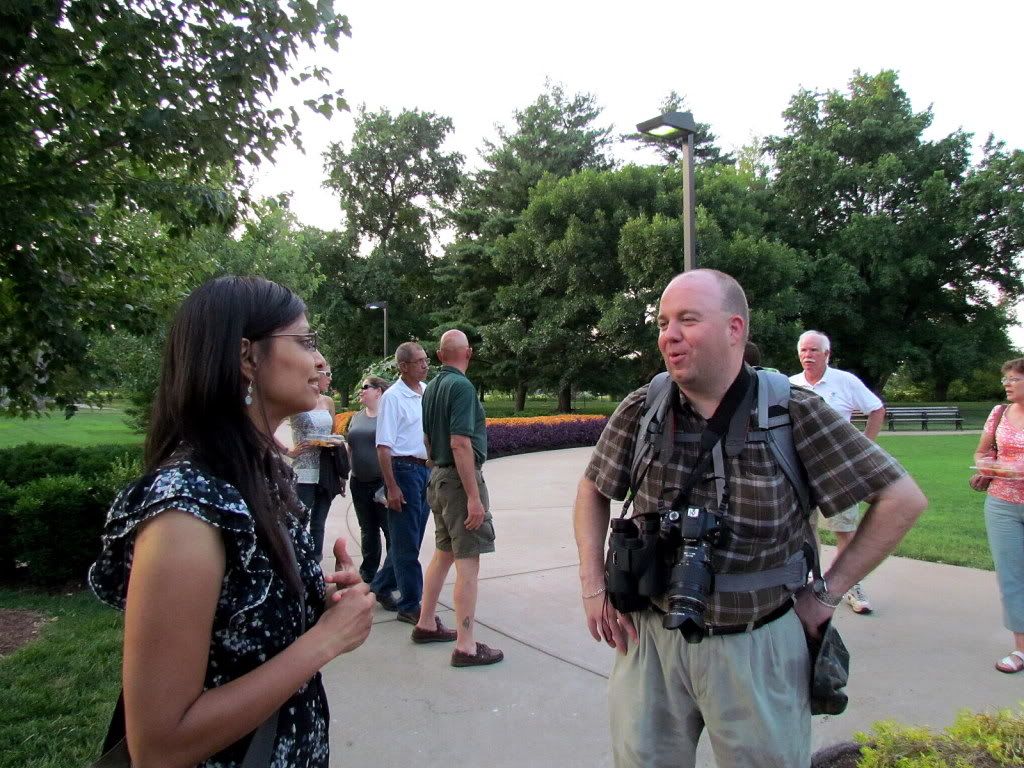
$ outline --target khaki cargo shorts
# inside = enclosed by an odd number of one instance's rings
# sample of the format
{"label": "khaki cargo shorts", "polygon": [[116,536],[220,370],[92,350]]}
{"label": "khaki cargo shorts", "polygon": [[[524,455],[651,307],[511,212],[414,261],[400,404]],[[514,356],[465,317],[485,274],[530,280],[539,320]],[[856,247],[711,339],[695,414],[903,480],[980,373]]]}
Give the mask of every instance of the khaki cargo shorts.
{"label": "khaki cargo shorts", "polygon": [[859,505],[855,505],[845,510],[841,511],[830,517],[825,517],[818,509],[817,513],[818,525],[822,529],[834,532],[854,533],[857,529],[860,517],[860,510]]}
{"label": "khaki cargo shorts", "polygon": [[476,479],[485,513],[484,521],[477,529],[470,531],[465,528],[467,512],[467,497],[456,467],[433,467],[427,489],[427,499],[433,513],[435,525],[435,545],[438,550],[452,553],[455,558],[465,558],[495,551],[495,532],[489,505],[488,491],[480,469],[476,469]]}

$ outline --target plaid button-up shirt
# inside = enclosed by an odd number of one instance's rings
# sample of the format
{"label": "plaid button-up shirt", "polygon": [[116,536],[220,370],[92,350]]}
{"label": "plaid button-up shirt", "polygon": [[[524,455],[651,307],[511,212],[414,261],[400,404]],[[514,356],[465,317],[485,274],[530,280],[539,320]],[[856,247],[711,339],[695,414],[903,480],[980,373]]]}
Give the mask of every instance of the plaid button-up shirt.
{"label": "plaid button-up shirt", "polygon": [[[744,573],[761,571],[781,565],[813,537],[808,517],[801,512],[794,489],[776,462],[767,443],[747,443],[738,457],[726,458],[730,500],[725,522],[727,532],[711,558],[715,573]],[[871,497],[906,474],[899,463],[845,420],[814,393],[793,386],[789,404],[795,447],[808,475],[812,504],[817,504],[827,517]],[[647,390],[646,385],[627,396],[612,415],[597,444],[585,474],[606,498],[622,500],[628,491],[636,432]],[[698,457],[699,444],[677,441],[672,457],[659,456],[640,484],[632,511],[633,515],[664,510],[671,506]],[[714,593],[708,600],[707,624],[714,626],[744,625],[772,612],[791,597],[784,587],[774,587],[750,592]],[[689,505],[717,509],[714,474],[711,464],[691,492]],[[680,394],[681,402],[675,433],[701,433],[707,423]],[[751,412],[751,428],[756,427],[756,411]],[[664,609],[664,599],[654,601]]]}

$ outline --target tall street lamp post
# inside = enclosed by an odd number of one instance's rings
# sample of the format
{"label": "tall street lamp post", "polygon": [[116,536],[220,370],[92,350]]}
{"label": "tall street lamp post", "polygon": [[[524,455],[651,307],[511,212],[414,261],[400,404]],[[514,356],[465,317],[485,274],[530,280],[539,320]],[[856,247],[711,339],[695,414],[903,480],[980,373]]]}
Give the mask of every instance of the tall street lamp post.
{"label": "tall street lamp post", "polygon": [[383,309],[383,330],[384,334],[383,349],[383,357],[387,359],[388,353],[388,326],[387,321],[388,301],[371,301],[365,305],[365,308],[373,310],[379,309]]}
{"label": "tall street lamp post", "polygon": [[694,157],[693,150],[696,127],[692,114],[688,112],[670,112],[637,124],[637,132],[663,138],[682,136],[686,140],[682,148],[684,267],[684,271],[691,271],[697,267],[695,240],[694,171]]}

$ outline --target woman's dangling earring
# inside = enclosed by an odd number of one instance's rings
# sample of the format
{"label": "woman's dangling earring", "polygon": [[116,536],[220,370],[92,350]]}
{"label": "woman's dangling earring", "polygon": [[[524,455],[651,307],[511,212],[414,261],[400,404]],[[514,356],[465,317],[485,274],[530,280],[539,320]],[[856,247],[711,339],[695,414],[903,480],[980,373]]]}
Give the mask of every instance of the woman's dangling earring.
{"label": "woman's dangling earring", "polygon": [[251,406],[253,401],[253,385],[251,381],[248,384],[248,385],[244,399],[244,404],[247,406]]}

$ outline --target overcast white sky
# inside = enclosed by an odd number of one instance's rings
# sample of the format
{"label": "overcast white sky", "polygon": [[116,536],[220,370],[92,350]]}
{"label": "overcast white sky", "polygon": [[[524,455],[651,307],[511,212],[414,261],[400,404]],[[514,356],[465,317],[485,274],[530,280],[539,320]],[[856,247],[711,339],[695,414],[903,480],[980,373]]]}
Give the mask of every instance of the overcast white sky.
{"label": "overcast white sky", "polygon": [[[390,0],[336,0],[336,7],[350,18],[353,37],[342,42],[340,52],[317,51],[316,62],[329,67],[352,107],[418,108],[449,116],[455,121],[451,147],[463,153],[473,168],[484,137],[494,137],[495,123],[510,124],[513,110],[528,105],[541,91],[547,76],[568,90],[593,92],[604,109],[604,122],[625,133],[641,120],[658,114],[658,105],[672,88],[685,95],[696,120],[710,123],[725,148],[739,148],[753,138],[783,131],[782,112],[797,89],[843,89],[856,68],[869,73],[895,68],[915,110],[934,108],[933,139],[961,127],[974,133],[976,146],[991,132],[1012,148],[1024,148],[1024,111],[1021,107],[1021,31],[1024,27],[1024,1],[925,2],[895,0],[758,2],[726,0],[696,4],[553,0],[510,3]],[[333,229],[341,224],[338,201],[324,188],[321,154],[329,142],[351,137],[352,115],[343,113],[329,121],[318,115],[304,116],[302,130],[307,154],[282,149],[275,165],[257,171],[255,192],[266,195],[292,191],[294,212],[306,223]],[[294,103],[297,94],[287,89],[279,93],[281,103]],[[617,157],[643,159],[624,146]],[[1024,332],[1015,334],[1018,344],[1024,343]]]}

